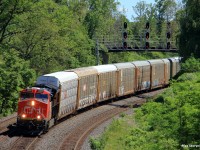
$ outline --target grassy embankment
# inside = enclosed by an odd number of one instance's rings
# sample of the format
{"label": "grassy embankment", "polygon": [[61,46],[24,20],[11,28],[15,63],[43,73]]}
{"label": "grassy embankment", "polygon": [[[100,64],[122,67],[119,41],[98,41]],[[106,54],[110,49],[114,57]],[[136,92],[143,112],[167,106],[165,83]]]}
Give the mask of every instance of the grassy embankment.
{"label": "grassy embankment", "polygon": [[181,149],[185,146],[192,145],[198,145],[200,142],[200,105],[199,101],[200,95],[200,71],[195,73],[185,73],[180,76],[176,81],[172,81],[170,87],[163,93],[159,95],[154,99],[150,99],[148,103],[139,108],[135,111],[134,115],[122,117],[118,120],[114,120],[110,126],[106,130],[101,137],[97,138],[98,139],[91,138],[91,145],[93,149],[103,149],[108,150],[113,149],[128,150],[132,149],[136,150],[147,149]]}

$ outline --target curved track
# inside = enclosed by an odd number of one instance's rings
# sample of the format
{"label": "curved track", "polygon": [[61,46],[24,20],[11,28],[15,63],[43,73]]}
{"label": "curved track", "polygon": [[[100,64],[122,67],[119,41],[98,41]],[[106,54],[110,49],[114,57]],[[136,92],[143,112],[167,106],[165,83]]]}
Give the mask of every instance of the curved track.
{"label": "curved track", "polygon": [[1,120],[0,123],[0,133],[6,129],[7,129],[7,127],[11,124],[12,124],[16,122],[16,115],[13,116],[4,120]]}
{"label": "curved track", "polygon": [[[132,101],[130,101],[128,100],[123,103],[119,104],[116,102],[107,105],[111,105],[111,109],[103,111],[101,113],[94,117],[92,117],[84,121],[80,124],[79,124],[68,134],[66,136],[62,142],[58,149],[63,150],[80,150],[84,142],[90,133],[101,124],[106,121],[123,112],[124,112],[133,107],[136,107],[140,105],[145,102],[146,102],[146,100],[142,98],[136,98],[136,100]],[[101,108],[96,108],[99,109]]]}
{"label": "curved track", "polygon": [[94,118],[91,120],[87,120],[72,130],[72,132],[68,135],[67,135],[59,149],[61,150],[65,150],[67,149],[72,150],[76,150],[81,149],[81,147],[84,141],[92,130],[94,129],[102,123],[120,113],[127,110],[128,109],[127,107],[125,108],[121,107],[123,108],[114,108],[108,111],[106,111],[98,115],[98,117]]}
{"label": "curved track", "polygon": [[37,141],[38,137],[19,137],[13,144],[10,148],[12,150],[20,150],[24,149],[27,150],[31,149],[31,146],[34,145],[35,142]]}
{"label": "curved track", "polygon": [[[40,138],[37,137],[25,136],[21,134],[17,131],[15,131],[19,133],[14,134],[13,132],[14,136],[10,136],[9,134],[5,134],[0,136],[0,143],[6,145],[2,148],[6,150],[11,148],[12,150],[19,149],[41,150],[46,149],[52,150],[57,149],[64,150],[62,149],[73,150],[77,150],[81,149],[83,144],[90,133],[101,124],[115,116],[133,107],[137,107],[142,104],[146,102],[146,97],[151,97],[157,94],[157,90],[152,92],[138,95],[132,97],[124,98],[119,101],[108,103],[90,110],[81,112],[81,113],[72,117],[62,121],[57,125],[55,126],[47,133]],[[6,135],[6,140],[2,137]],[[58,134],[60,136],[54,136]],[[1,137],[3,138],[1,142]],[[10,132],[12,131],[7,131]],[[0,148],[1,150],[1,145]]]}
{"label": "curved track", "polygon": [[9,139],[8,135],[9,135],[14,131],[12,131],[8,129],[9,125],[10,125],[16,122],[16,114],[14,114],[14,115],[8,118],[4,119],[3,118],[0,122],[0,143],[2,143],[8,139]]}

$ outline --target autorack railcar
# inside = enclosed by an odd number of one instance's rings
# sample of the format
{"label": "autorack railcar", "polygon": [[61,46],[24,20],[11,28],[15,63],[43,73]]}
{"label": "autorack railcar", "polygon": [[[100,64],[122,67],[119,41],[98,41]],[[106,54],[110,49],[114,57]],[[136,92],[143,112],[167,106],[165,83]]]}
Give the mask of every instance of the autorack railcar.
{"label": "autorack railcar", "polygon": [[18,104],[18,109],[17,126],[40,129],[44,131],[47,131],[49,127],[53,126],[57,120],[75,112],[78,110],[103,101],[114,98],[130,94],[134,94],[135,92],[163,87],[169,84],[169,79],[175,76],[180,69],[180,57],[174,58],[142,61],[138,61],[105,65],[86,67],[62,71],[44,75],[38,77],[37,81],[35,86],[24,89],[20,92],[20,96]]}

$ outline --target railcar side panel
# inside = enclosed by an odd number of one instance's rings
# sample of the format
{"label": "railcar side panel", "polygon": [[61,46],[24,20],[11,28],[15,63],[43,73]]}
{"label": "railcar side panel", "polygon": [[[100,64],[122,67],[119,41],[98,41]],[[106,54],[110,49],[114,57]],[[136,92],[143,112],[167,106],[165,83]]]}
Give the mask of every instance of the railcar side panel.
{"label": "railcar side panel", "polygon": [[134,61],[136,62],[131,62],[136,66],[137,70],[137,74],[136,72],[137,76],[137,82],[136,80],[137,84],[136,87],[137,91],[146,90],[150,89],[150,63],[147,61]]}
{"label": "railcar side panel", "polygon": [[165,74],[165,85],[168,85],[169,84],[170,74],[170,61],[167,59],[162,59],[163,63],[164,61],[165,66],[164,71],[165,69],[164,73],[165,72],[164,76]]}
{"label": "railcar side panel", "polygon": [[94,104],[96,102],[97,94],[97,74],[90,75],[82,77],[79,80],[79,102],[78,109],[80,109],[86,107],[86,106]]}
{"label": "railcar side panel", "polygon": [[86,107],[95,103],[96,103],[97,97],[97,87],[98,75],[97,70],[91,67],[86,67],[82,68],[79,68],[71,70],[77,74],[79,78],[78,83],[78,90],[77,105],[77,109],[80,109]]}
{"label": "railcar side panel", "polygon": [[129,63],[119,63],[117,64],[113,64],[118,68],[117,77],[117,96],[121,96],[126,95],[133,93],[134,93],[135,89],[135,66],[133,64]]}
{"label": "railcar side panel", "polygon": [[116,72],[106,72],[108,73],[103,73],[99,74],[99,99],[98,97],[99,101],[103,101],[108,99],[113,98],[116,96]]}
{"label": "railcar side panel", "polygon": [[97,101],[102,101],[112,98],[116,97],[116,93],[117,79],[117,68],[113,65],[102,65],[98,66],[94,66],[95,70],[96,68],[98,72],[98,96]]}
{"label": "railcar side panel", "polygon": [[180,64],[181,58],[179,57],[175,57],[176,67],[176,74],[180,71],[181,67]]}
{"label": "railcar side panel", "polygon": [[169,58],[170,64],[170,78],[173,78],[176,74],[177,70],[176,72],[177,69],[176,68],[176,65],[177,67],[175,58]]}
{"label": "railcar side panel", "polygon": [[59,108],[58,114],[58,118],[62,118],[62,117],[75,111],[76,109],[77,92],[78,84],[78,79],[74,79],[74,80],[67,81],[62,84],[61,87],[60,103]]}
{"label": "railcar side panel", "polygon": [[162,87],[164,86],[165,78],[165,71],[164,66],[165,68],[164,62],[161,60],[149,60],[148,62],[150,63],[151,67],[151,89],[158,88],[158,87]]}

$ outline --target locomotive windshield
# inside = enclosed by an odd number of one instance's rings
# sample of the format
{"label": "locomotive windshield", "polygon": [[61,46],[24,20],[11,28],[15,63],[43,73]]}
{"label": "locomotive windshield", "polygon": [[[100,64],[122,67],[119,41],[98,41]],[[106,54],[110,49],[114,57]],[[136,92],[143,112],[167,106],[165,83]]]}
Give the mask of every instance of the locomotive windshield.
{"label": "locomotive windshield", "polygon": [[24,101],[22,100],[28,100],[34,98],[35,98],[40,101],[44,102],[48,102],[48,94],[36,93],[25,92],[21,92],[20,96],[20,100]]}
{"label": "locomotive windshield", "polygon": [[37,97],[35,98],[41,101],[46,102],[48,101],[48,95],[46,94],[36,93],[35,97]]}
{"label": "locomotive windshield", "polygon": [[21,100],[30,99],[30,98],[34,98],[34,94],[32,93],[25,92],[21,92],[20,97]]}

